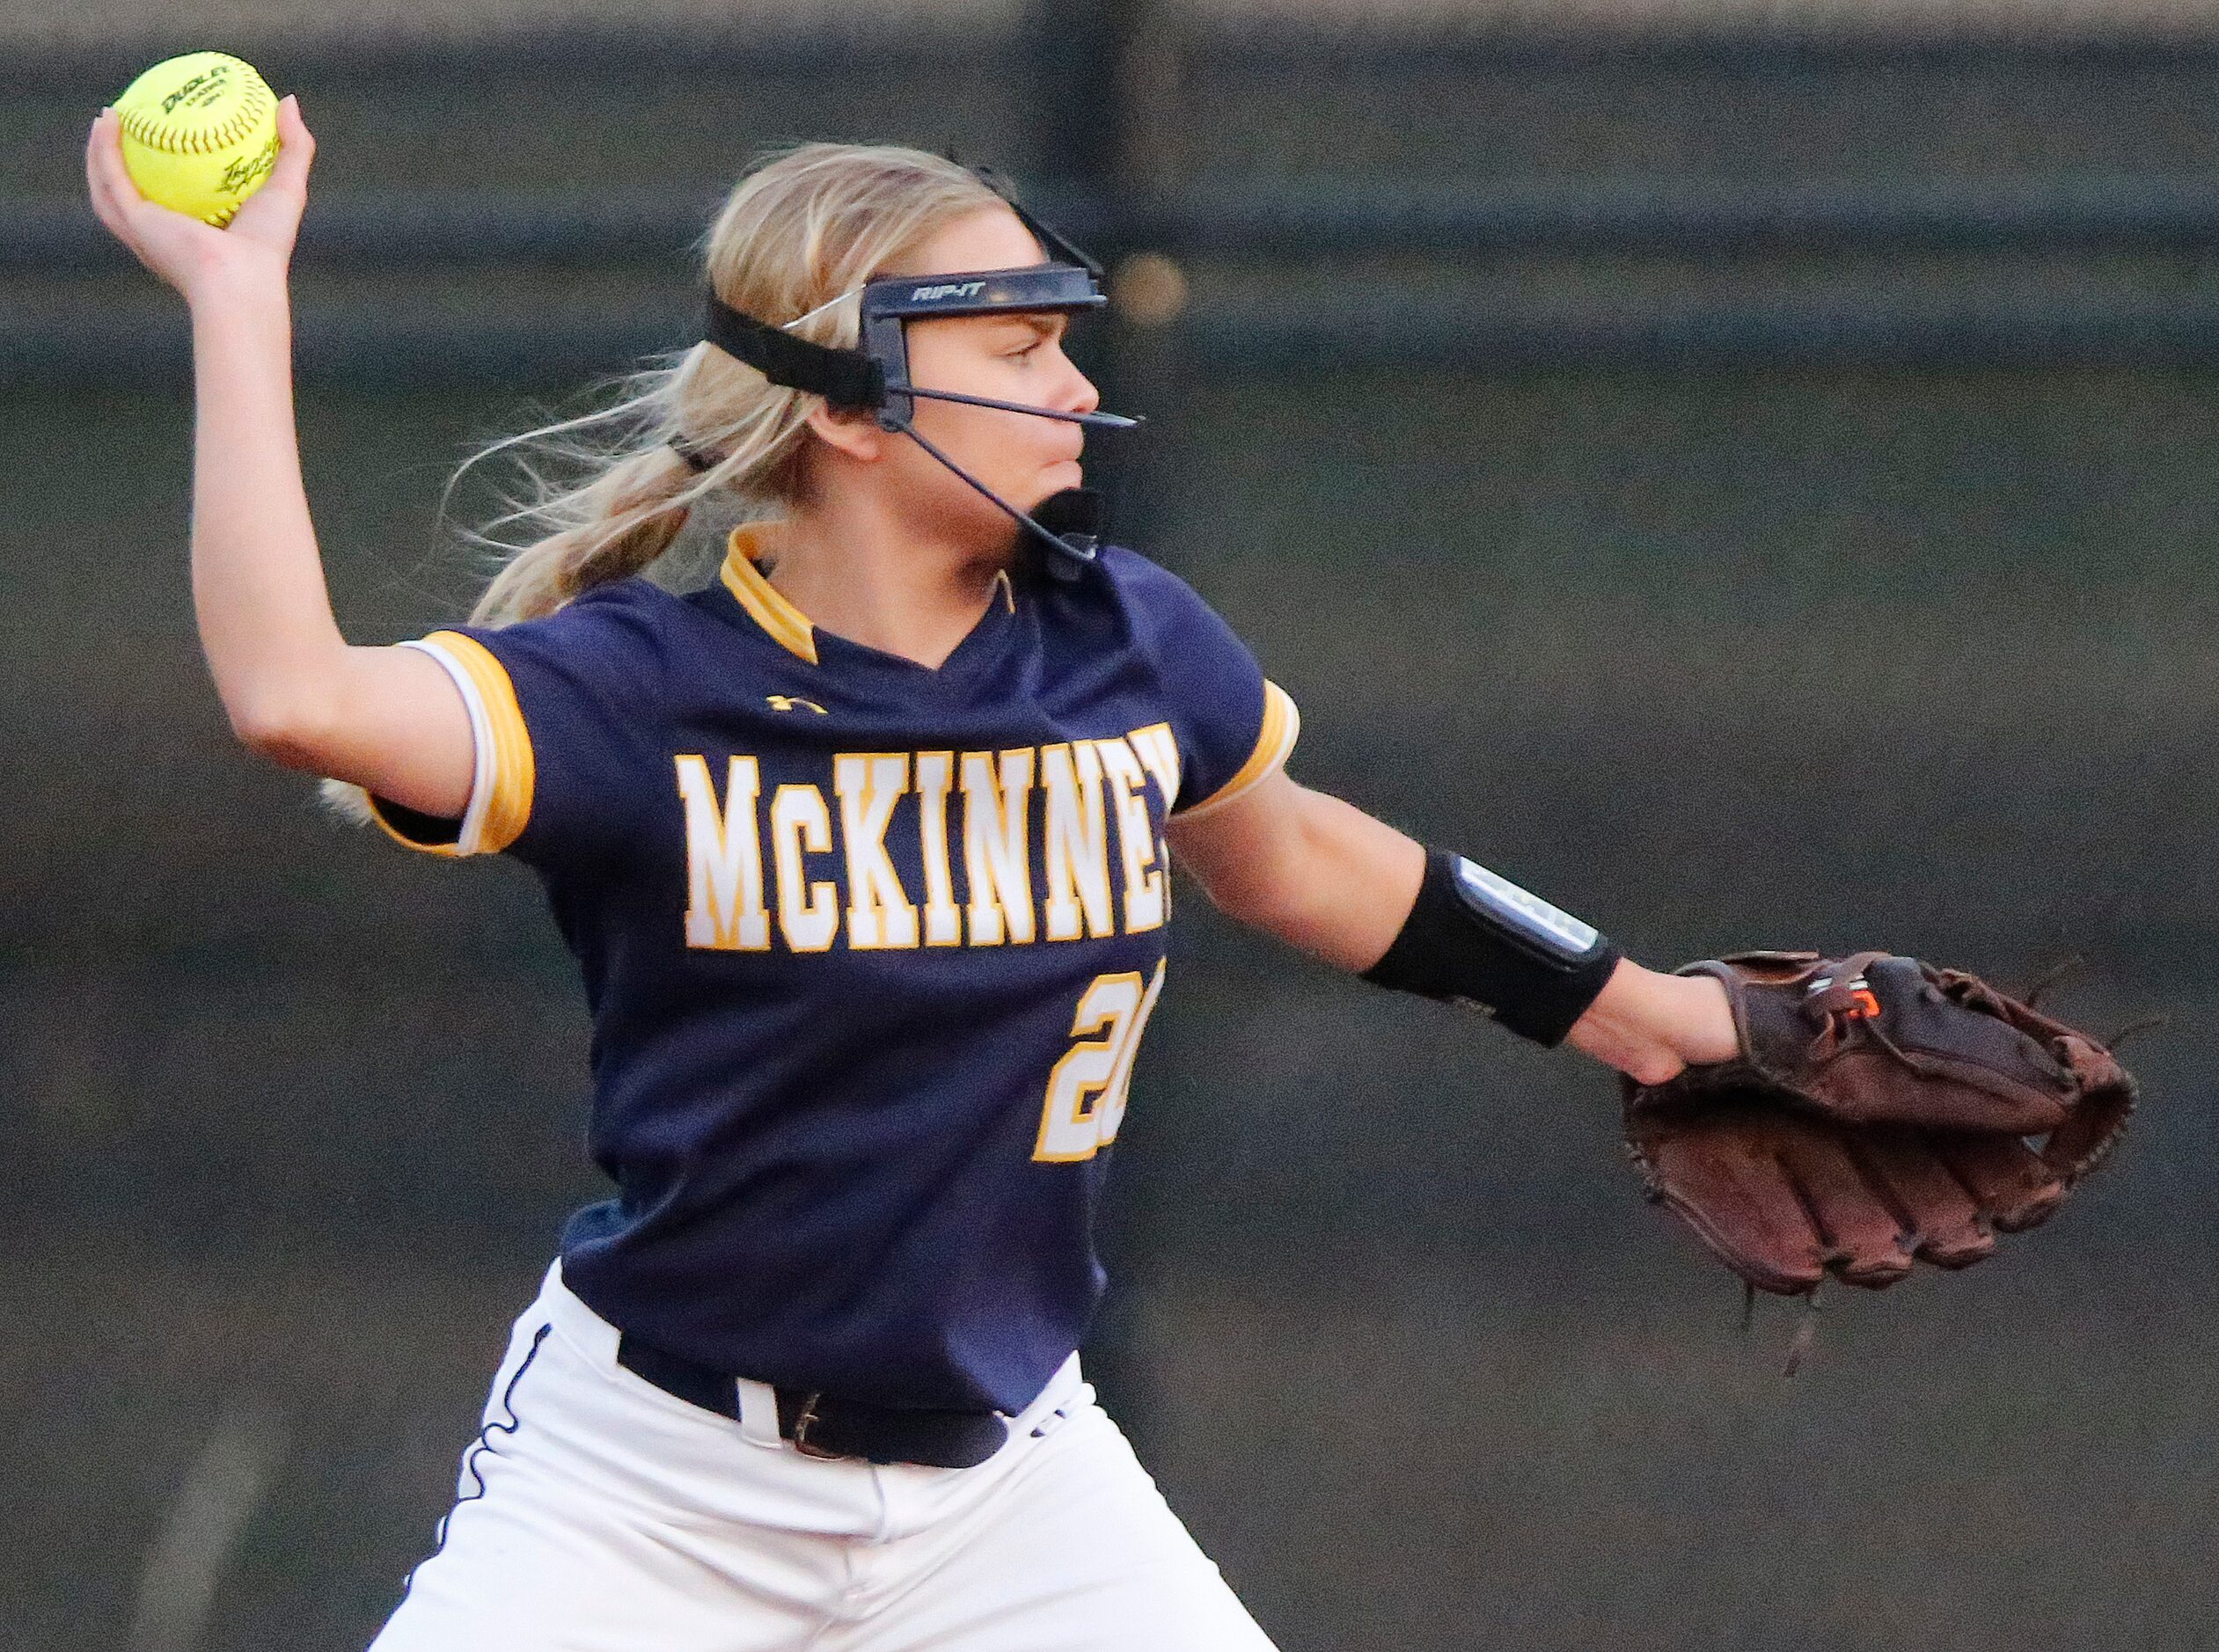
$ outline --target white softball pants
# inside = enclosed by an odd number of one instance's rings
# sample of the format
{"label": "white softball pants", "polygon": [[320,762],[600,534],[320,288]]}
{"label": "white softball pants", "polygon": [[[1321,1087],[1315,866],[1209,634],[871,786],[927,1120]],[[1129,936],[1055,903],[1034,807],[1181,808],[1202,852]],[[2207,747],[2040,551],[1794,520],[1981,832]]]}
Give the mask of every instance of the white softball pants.
{"label": "white softball pants", "polygon": [[516,1323],[434,1554],[419,1568],[372,1652],[1271,1652],[1271,1645],[1173,1513],[1071,1361],[1011,1425],[1009,1443],[985,1464],[962,1470],[803,1458],[743,1394],[745,1422],[735,1422],[666,1394],[614,1363],[619,1333],[565,1288],[553,1268],[538,1299]]}

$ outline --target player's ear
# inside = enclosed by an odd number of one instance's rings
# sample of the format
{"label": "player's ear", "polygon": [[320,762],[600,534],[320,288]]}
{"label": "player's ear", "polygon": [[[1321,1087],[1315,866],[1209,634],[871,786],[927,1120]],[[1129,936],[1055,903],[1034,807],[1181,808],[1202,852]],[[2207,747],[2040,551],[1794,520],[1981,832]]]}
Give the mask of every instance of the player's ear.
{"label": "player's ear", "polygon": [[874,463],[883,454],[886,434],[869,410],[838,409],[821,404],[806,415],[809,428],[818,439],[847,457],[863,463]]}

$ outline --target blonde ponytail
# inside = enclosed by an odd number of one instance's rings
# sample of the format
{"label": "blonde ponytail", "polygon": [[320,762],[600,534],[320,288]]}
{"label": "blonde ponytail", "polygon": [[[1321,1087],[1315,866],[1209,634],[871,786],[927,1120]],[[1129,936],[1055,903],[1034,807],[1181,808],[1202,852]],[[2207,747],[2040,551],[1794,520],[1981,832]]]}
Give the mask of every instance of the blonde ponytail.
{"label": "blonde ponytail", "polygon": [[553,613],[593,586],[640,574],[661,557],[682,532],[700,492],[692,471],[674,449],[665,445],[614,456],[600,472],[575,489],[577,520],[509,557],[472,608],[472,622],[496,626]]}

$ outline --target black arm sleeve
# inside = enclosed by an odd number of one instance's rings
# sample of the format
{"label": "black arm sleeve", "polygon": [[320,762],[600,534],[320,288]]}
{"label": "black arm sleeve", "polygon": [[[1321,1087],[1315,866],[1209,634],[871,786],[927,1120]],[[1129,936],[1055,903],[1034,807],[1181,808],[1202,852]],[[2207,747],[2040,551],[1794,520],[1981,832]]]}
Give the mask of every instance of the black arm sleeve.
{"label": "black arm sleeve", "polygon": [[1429,850],[1425,876],[1408,919],[1388,951],[1362,977],[1372,983],[1483,1010],[1514,1033],[1547,1046],[1559,1044],[1608,982],[1622,953],[1596,931],[1461,855]]}

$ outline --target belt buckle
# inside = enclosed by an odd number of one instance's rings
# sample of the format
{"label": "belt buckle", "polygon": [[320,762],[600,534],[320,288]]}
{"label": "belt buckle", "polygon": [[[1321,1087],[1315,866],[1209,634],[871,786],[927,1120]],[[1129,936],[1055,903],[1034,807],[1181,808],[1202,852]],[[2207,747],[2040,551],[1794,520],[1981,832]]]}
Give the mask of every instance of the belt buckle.
{"label": "belt buckle", "polygon": [[838,1460],[846,1454],[824,1449],[810,1442],[808,1437],[810,1428],[819,1421],[817,1404],[823,1397],[821,1392],[812,1392],[804,1398],[794,1423],[790,1441],[798,1454],[818,1460]]}

